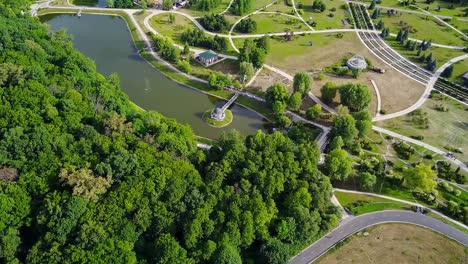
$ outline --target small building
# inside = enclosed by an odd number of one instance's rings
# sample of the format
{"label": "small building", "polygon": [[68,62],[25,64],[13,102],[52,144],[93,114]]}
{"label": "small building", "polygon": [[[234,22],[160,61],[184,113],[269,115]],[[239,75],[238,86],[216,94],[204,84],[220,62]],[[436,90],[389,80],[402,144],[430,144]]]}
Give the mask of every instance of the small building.
{"label": "small building", "polygon": [[213,51],[211,50],[209,50],[199,54],[195,59],[206,66],[208,66],[218,61],[219,59],[219,55]]}
{"label": "small building", "polygon": [[356,69],[361,70],[365,70],[368,66],[367,62],[366,61],[362,56],[356,55],[355,55],[346,62],[346,65],[349,69],[354,70]]}
{"label": "small building", "polygon": [[465,86],[468,86],[468,72],[465,72],[461,77],[461,78],[463,81]]}
{"label": "small building", "polygon": [[216,107],[218,108],[216,108],[211,112],[210,117],[215,120],[217,121],[221,121],[224,120],[225,116],[225,112],[220,108]]}

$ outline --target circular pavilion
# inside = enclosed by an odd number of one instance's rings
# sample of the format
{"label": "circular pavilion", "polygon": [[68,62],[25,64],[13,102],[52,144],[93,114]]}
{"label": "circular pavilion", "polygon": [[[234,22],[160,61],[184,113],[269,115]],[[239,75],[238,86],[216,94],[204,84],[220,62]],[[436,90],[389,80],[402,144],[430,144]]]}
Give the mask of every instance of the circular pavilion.
{"label": "circular pavilion", "polygon": [[211,118],[217,121],[221,121],[225,119],[225,112],[220,108],[216,108],[211,112],[210,116]]}
{"label": "circular pavilion", "polygon": [[365,70],[368,66],[367,62],[366,61],[362,56],[356,55],[346,61],[346,66],[352,70],[358,69],[359,70]]}

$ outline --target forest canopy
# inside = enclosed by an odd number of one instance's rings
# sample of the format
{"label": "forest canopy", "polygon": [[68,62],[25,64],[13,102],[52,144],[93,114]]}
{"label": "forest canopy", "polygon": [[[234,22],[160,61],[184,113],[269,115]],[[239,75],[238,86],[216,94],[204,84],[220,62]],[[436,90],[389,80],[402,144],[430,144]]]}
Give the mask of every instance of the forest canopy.
{"label": "forest canopy", "polygon": [[250,260],[258,262],[283,263],[306,245],[323,234],[338,221],[338,210],[330,203],[331,187],[330,180],[317,169],[319,150],[314,142],[293,140],[283,133],[266,134],[260,131],[246,138],[234,131],[219,138],[219,145],[206,152],[197,149],[191,128],[159,114],[136,109],[119,87],[119,78],[115,74],[105,77],[96,72],[95,63],[73,49],[71,38],[62,31],[52,32],[36,18],[19,15],[30,3],[25,0],[8,0],[0,2],[0,250],[0,262],[13,263],[137,263],[238,263]]}

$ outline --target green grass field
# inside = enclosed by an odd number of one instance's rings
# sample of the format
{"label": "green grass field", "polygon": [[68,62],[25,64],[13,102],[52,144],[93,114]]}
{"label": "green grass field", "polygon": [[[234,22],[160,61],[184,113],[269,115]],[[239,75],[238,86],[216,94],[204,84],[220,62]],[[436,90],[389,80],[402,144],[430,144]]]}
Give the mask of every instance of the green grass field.
{"label": "green grass field", "polygon": [[284,32],[289,30],[294,31],[305,31],[310,29],[298,18],[295,18],[278,13],[276,14],[263,14],[259,13],[261,14],[256,14],[251,16],[252,19],[257,22],[257,30],[253,33],[257,34],[268,33]]}
{"label": "green grass field", "polygon": [[295,14],[294,10],[292,6],[286,4],[286,0],[278,0],[277,2],[266,9],[265,11],[272,12],[279,12],[288,14],[295,15]]}
{"label": "green grass field", "polygon": [[468,59],[465,59],[454,64],[454,67],[452,75],[450,78],[450,80],[461,85],[463,85],[463,81],[461,78],[462,75],[468,71]]}
{"label": "green grass field", "polygon": [[[303,5],[302,9],[304,12],[302,16],[305,20],[305,21],[309,21],[310,17],[311,19],[318,24],[313,28],[318,30],[323,29],[330,29],[351,28],[351,25],[345,25],[342,21],[346,15],[346,11],[342,8],[344,3],[343,1],[337,0],[323,0],[327,8],[324,12],[321,13],[313,11],[312,6],[314,0],[302,0]],[[336,11],[331,11],[332,9],[336,9]],[[329,16],[333,13],[333,17]]]}
{"label": "green grass field", "polygon": [[169,14],[165,14],[161,14],[153,16],[150,20],[150,25],[157,31],[163,35],[171,37],[175,42],[180,43],[180,36],[185,30],[190,29],[196,29],[195,25],[187,18],[181,15],[175,14],[175,22],[170,24],[169,18]]}
{"label": "green grass field", "polygon": [[[425,142],[440,149],[445,150],[445,146],[449,145],[454,147],[461,148],[464,154],[456,154],[457,158],[464,162],[468,162],[468,130],[467,115],[468,117],[467,107],[445,96],[443,96],[441,100],[434,99],[430,99],[420,108],[427,113],[429,118],[429,129],[421,129],[414,126],[411,121],[411,116],[406,115],[385,121],[376,123],[377,126],[381,126],[406,136],[415,136],[420,135],[424,136],[423,142]],[[442,112],[435,109],[435,106],[441,104],[450,110],[447,112]]]}
{"label": "green grass field", "polygon": [[[435,0],[432,4],[427,4],[425,0],[416,0],[416,6],[420,8],[425,9],[429,6],[429,12],[435,15],[452,16],[457,16],[462,17],[464,13],[463,10],[467,7],[460,4],[456,4],[446,1],[439,0]],[[412,6],[402,6],[399,2],[399,0],[383,0],[381,4],[377,6],[392,7],[409,10],[422,11]],[[373,0],[359,0],[357,1],[369,3]],[[440,11],[437,10],[439,6],[441,7]]]}
{"label": "green grass field", "polygon": [[410,206],[405,204],[386,199],[366,195],[349,193],[335,191],[334,193],[336,197],[339,201],[342,206],[348,208],[354,215],[358,215],[377,211],[394,209],[395,210],[399,209],[404,210],[410,209]]}
{"label": "green grass field", "polygon": [[397,34],[400,29],[409,28],[410,32],[409,37],[421,40],[427,40],[431,39],[435,43],[448,45],[463,46],[468,44],[467,40],[464,40],[462,35],[434,18],[430,16],[421,15],[406,13],[404,13],[400,16],[389,16],[384,12],[382,12],[381,16],[374,20],[374,24],[381,20],[385,23],[385,27],[389,28],[391,33]]}

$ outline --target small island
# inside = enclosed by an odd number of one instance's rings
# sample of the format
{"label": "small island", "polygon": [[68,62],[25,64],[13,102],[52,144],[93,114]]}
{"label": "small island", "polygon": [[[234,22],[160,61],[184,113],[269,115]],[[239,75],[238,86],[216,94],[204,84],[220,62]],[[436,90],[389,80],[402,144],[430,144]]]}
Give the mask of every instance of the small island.
{"label": "small island", "polygon": [[231,110],[227,109],[224,111],[220,108],[215,108],[204,112],[203,116],[203,120],[211,126],[213,127],[220,128],[224,127],[228,125],[232,122],[233,118],[233,115]]}

